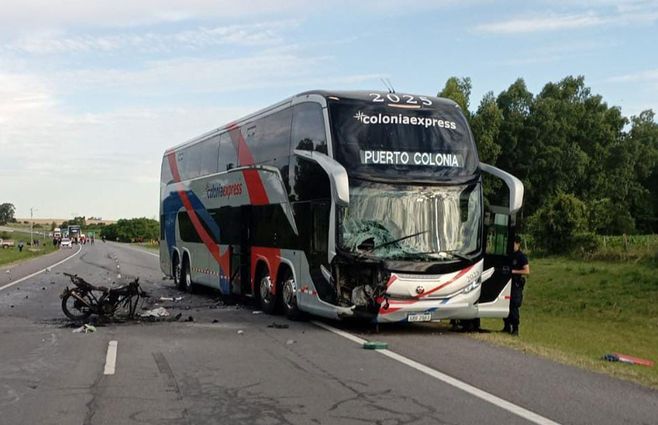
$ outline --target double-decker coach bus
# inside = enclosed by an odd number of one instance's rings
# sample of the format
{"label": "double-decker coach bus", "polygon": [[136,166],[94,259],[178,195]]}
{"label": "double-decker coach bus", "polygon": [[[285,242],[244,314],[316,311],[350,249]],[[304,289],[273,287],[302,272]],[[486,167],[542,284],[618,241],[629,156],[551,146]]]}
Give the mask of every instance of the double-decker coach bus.
{"label": "double-decker coach bus", "polygon": [[[380,92],[346,92],[312,91],[302,93],[166,151],[162,162],[160,262],[162,270],[183,289],[192,290],[196,284],[214,287],[224,293],[254,297],[265,313],[281,310],[293,320],[305,312],[330,318],[358,318],[381,322],[418,322],[445,319],[469,320],[484,317],[506,317],[509,308],[510,278],[507,256],[511,252],[515,217],[522,204],[523,186],[517,178],[479,161],[475,144],[463,113],[454,101],[436,97]],[[504,205],[483,205],[483,174],[502,179],[507,196]]]}

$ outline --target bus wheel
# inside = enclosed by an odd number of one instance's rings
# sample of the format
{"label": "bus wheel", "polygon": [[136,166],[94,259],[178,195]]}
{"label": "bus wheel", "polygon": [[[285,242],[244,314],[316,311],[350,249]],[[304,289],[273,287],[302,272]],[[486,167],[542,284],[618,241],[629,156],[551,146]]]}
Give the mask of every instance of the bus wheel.
{"label": "bus wheel", "polygon": [[302,312],[298,309],[296,293],[296,284],[293,277],[289,274],[285,277],[282,289],[282,301],[284,313],[288,319],[293,320],[300,320],[302,316]]}
{"label": "bus wheel", "polygon": [[182,282],[183,286],[183,289],[189,293],[194,293],[195,287],[192,281],[189,263],[190,262],[186,259],[183,264],[181,275]]}
{"label": "bus wheel", "polygon": [[259,286],[259,294],[260,304],[262,311],[268,314],[274,314],[276,305],[275,295],[273,293],[273,283],[270,276],[267,274],[260,279]]}
{"label": "bus wheel", "polygon": [[173,264],[173,273],[174,285],[181,290],[185,288],[183,287],[181,276],[182,278],[182,267],[177,255],[174,257]]}

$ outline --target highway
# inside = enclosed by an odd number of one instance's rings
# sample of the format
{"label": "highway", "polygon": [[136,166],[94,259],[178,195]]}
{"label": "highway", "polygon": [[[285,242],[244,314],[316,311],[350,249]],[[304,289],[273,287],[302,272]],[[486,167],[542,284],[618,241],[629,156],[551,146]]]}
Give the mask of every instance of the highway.
{"label": "highway", "polygon": [[[56,253],[12,268],[10,273],[0,266],[0,423],[4,425],[89,424],[442,424],[655,424],[658,419],[658,391],[475,340],[466,335],[450,332],[445,324],[381,327],[377,334],[372,326],[350,325],[313,319],[293,323],[282,317],[260,314],[251,306],[223,300],[212,290],[193,295],[180,292],[160,273],[157,254],[126,245],[99,242]],[[180,302],[165,301],[158,304],[181,318],[177,321],[107,323],[92,333],[76,333],[61,311],[59,295],[69,282],[62,272],[77,273],[88,281],[107,286],[136,277],[153,298],[184,296]],[[366,350],[361,347],[363,338],[388,342],[389,351]]]}

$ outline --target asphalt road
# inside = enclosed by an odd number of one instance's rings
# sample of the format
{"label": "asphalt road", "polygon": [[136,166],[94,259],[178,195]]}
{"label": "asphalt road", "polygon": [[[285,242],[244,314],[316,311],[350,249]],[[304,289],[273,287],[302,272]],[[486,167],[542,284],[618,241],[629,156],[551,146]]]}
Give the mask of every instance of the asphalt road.
{"label": "asphalt road", "polygon": [[[658,392],[634,384],[558,364],[523,353],[478,342],[463,334],[451,333],[444,326],[382,327],[377,335],[371,327],[312,321],[290,322],[281,317],[254,314],[248,305],[226,303],[210,290],[197,295],[183,294],[173,288],[170,280],[163,280],[155,254],[116,243],[85,245],[80,253],[58,266],[12,285],[4,270],[0,270],[0,424],[343,424],[511,424],[544,423],[584,424],[654,424],[658,422]],[[75,333],[61,311],[59,295],[66,285],[65,271],[106,286],[138,276],[144,289],[156,296],[184,296],[183,301],[159,303],[173,314],[183,315],[178,322],[129,322],[104,324],[94,333]],[[12,270],[13,282],[75,253],[76,249],[42,258]],[[361,349],[358,338],[388,341],[391,350],[381,352]],[[112,350],[117,350],[113,375],[112,370]]]}

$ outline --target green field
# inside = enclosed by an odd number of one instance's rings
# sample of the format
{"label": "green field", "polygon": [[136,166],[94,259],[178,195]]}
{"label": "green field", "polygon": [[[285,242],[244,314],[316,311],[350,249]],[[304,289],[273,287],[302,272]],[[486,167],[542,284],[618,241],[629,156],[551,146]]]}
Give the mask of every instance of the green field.
{"label": "green field", "polygon": [[[33,250],[26,244],[30,239],[30,232],[25,233],[23,232],[15,231],[13,232],[6,232],[5,236],[14,241],[15,245],[13,248],[0,249],[0,266],[22,261],[52,252],[58,249],[52,245],[52,240],[48,238],[44,240],[40,239],[41,245]],[[21,253],[16,246],[20,240],[24,241],[25,245]],[[38,239],[35,234],[35,239]]]}
{"label": "green field", "polygon": [[[551,358],[564,363],[573,364],[658,388],[658,267],[652,262],[587,262],[561,258],[531,259],[531,274],[524,292],[524,301],[521,311],[521,335],[518,339],[499,332],[476,334],[477,338],[505,345]],[[657,365],[651,368],[603,361],[600,356],[613,352],[618,352],[655,361]],[[482,328],[496,331],[502,328],[502,320],[483,320]]]}

